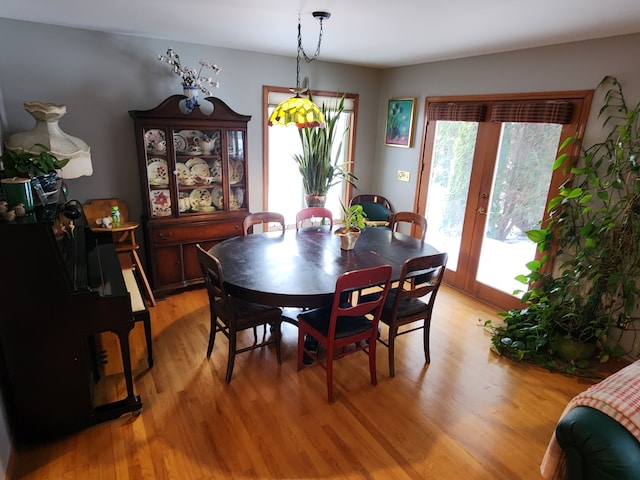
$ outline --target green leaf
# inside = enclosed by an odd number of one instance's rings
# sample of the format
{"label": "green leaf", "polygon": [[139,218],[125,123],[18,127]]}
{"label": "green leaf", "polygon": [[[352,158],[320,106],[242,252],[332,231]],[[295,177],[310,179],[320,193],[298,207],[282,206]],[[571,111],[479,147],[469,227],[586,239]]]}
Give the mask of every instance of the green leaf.
{"label": "green leaf", "polygon": [[555,161],[552,167],[553,170],[557,170],[559,167],[563,165],[568,156],[568,154],[564,153],[560,155],[559,155]]}
{"label": "green leaf", "polygon": [[529,230],[525,232],[526,236],[532,241],[535,243],[541,243],[545,241],[548,231],[544,229],[539,229],[541,230]]}

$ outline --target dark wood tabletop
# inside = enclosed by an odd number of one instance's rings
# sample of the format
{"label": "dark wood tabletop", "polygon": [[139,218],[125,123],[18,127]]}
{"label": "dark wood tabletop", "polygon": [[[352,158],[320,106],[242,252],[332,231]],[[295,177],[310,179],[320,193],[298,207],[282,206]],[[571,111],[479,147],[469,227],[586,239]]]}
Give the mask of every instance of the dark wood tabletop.
{"label": "dark wood tabletop", "polygon": [[341,250],[339,238],[325,227],[303,229],[299,231],[288,230],[283,234],[279,232],[260,233],[231,238],[215,245],[208,251],[221,261],[226,286],[230,294],[254,302],[281,307],[316,307],[330,305],[335,289],[336,280],[343,273],[358,269],[381,265],[393,266],[392,281],[399,278],[402,265],[409,258],[439,253],[434,247],[410,236],[383,228],[364,228],[353,251]]}

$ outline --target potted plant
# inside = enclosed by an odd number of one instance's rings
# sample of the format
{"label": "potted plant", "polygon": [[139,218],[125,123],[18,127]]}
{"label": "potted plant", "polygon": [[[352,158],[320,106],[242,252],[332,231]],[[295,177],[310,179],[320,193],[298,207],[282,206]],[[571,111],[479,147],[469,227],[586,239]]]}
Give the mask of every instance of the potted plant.
{"label": "potted plant", "polygon": [[[337,132],[338,119],[344,108],[344,96],[343,95],[333,110],[323,103],[321,109],[326,121],[325,128],[317,128],[306,127],[298,130],[302,147],[302,153],[292,155],[302,176],[304,192],[306,196],[307,206],[324,206],[328,190],[333,186],[344,180],[354,186],[353,180],[357,180],[356,176],[348,170],[349,162],[338,163],[342,146],[342,137],[346,131],[341,133],[340,138],[336,138]],[[339,141],[335,156],[331,156],[335,141]]]}
{"label": "potted plant", "polygon": [[340,202],[343,213],[343,217],[341,221],[342,227],[336,229],[334,233],[340,236],[341,242],[341,248],[345,250],[349,250],[353,249],[362,229],[365,227],[365,221],[366,215],[361,204],[354,204],[347,208],[340,198]]}
{"label": "potted plant", "polygon": [[[633,108],[627,106],[621,87],[616,79],[608,76],[600,83],[609,85],[600,114],[605,116],[604,126],[610,126],[603,141],[583,150],[578,162],[570,162],[568,153],[561,153],[553,168],[564,168],[574,176],[560,187],[558,196],[549,201],[548,216],[543,228],[526,232],[527,236],[536,243],[544,256],[527,264],[528,274],[516,277],[529,287],[522,297],[522,307],[502,313],[504,323],[496,325],[489,321],[485,323],[492,333],[492,348],[497,352],[519,360],[532,361],[550,368],[571,372],[588,364],[588,358],[596,353],[603,363],[611,356],[625,354],[619,342],[625,329],[633,329],[635,321],[639,319],[638,310],[640,267],[639,255],[640,237],[640,103]],[[575,137],[561,145],[562,150],[575,146]],[[561,356],[568,363],[565,367],[556,362]]]}
{"label": "potted plant", "polygon": [[17,177],[30,178],[37,192],[40,187],[45,193],[55,190],[56,186],[57,171],[67,165],[70,159],[58,159],[45,145],[38,143],[30,150],[19,150],[5,149],[1,158],[6,177]]}

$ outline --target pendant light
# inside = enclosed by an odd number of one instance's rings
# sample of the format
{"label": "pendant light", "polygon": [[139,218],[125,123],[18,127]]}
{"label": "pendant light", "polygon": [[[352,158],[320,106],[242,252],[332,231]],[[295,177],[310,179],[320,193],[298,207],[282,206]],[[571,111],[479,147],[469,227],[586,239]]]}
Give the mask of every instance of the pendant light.
{"label": "pendant light", "polygon": [[301,87],[300,82],[300,61],[301,53],[308,64],[319,56],[323,30],[323,21],[329,18],[331,14],[327,12],[320,11],[316,11],[311,14],[320,21],[320,28],[318,42],[315,53],[310,57],[306,55],[302,46],[300,15],[298,18],[298,33],[297,38],[298,42],[296,63],[297,67],[296,72],[296,87],[289,90],[296,95],[291,98],[280,103],[273,111],[268,122],[268,126],[278,125],[282,126],[295,125],[299,128],[312,127],[324,128],[325,124],[325,120],[324,116],[317,105],[307,98],[299,96],[306,93],[308,89],[307,86]]}

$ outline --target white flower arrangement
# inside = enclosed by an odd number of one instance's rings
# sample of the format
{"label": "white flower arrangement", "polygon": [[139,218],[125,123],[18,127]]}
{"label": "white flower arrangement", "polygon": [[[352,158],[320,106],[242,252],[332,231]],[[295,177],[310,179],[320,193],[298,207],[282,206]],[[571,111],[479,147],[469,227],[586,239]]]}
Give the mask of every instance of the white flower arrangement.
{"label": "white flower arrangement", "polygon": [[172,67],[172,71],[182,79],[182,86],[197,86],[201,91],[210,96],[212,95],[211,91],[204,85],[207,85],[215,88],[219,88],[219,82],[213,81],[213,77],[205,77],[200,75],[204,67],[209,68],[213,70],[216,75],[222,70],[215,64],[201,60],[198,62],[200,66],[199,70],[187,68],[181,65],[179,56],[171,47],[167,50],[166,55],[158,55],[158,60],[168,63]]}

